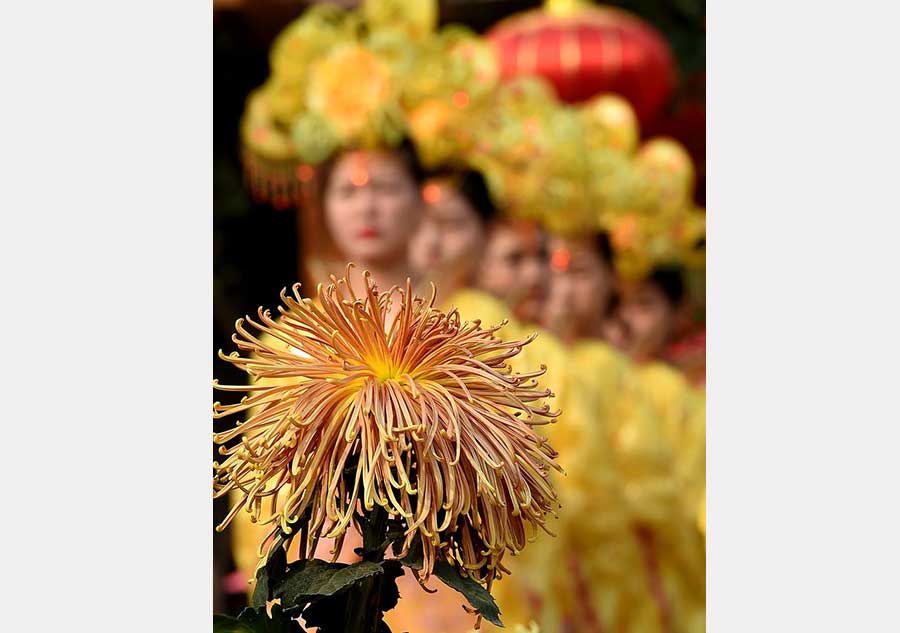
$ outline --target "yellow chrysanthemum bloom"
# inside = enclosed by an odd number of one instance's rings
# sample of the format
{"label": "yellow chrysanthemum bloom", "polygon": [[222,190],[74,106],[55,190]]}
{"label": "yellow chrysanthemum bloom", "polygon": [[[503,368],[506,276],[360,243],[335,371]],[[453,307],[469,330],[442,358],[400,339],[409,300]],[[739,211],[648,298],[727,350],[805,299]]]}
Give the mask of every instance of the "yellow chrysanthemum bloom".
{"label": "yellow chrysanthemum bloom", "polygon": [[705,211],[690,206],[683,206],[673,212],[652,217],[633,212],[620,215],[607,223],[611,243],[615,256],[617,272],[623,277],[630,280],[642,279],[656,265],[679,264],[694,269],[702,269],[705,264]]}
{"label": "yellow chrysanthemum bloom", "polygon": [[585,124],[587,145],[593,150],[611,148],[629,155],[633,154],[637,147],[640,136],[638,121],[633,109],[627,100],[613,94],[602,94],[579,106],[578,111]]}
{"label": "yellow chrysanthemum bloom", "polygon": [[[213,437],[222,446],[225,462],[214,464],[216,497],[240,490],[238,501],[218,529],[223,529],[241,509],[249,512],[252,520],[273,526],[258,550],[265,557],[280,532],[292,539],[300,527],[300,556],[311,556],[319,537],[336,538],[336,553],[356,510],[380,507],[404,522],[406,533],[401,557],[418,538],[423,548],[423,576],[427,578],[439,556],[482,582],[498,577],[504,552],[519,552],[558,503],[548,480],[557,453],[531,427],[552,421],[557,415],[544,400],[552,394],[537,385],[544,368],[528,373],[513,373],[508,363],[531,339],[504,343],[494,335],[498,327],[484,329],[478,321],[463,322],[455,310],[445,313],[434,307],[434,292],[429,300],[412,295],[410,285],[380,293],[366,273],[366,294],[357,297],[345,277],[318,289],[317,301],[300,297],[298,283],[290,297],[283,291],[279,319],[260,308],[259,321],[245,320],[267,338],[257,337],[246,329],[244,319],[238,320],[234,340],[240,352],[219,356],[267,384],[216,387],[221,390],[249,392],[237,405],[214,404],[215,418],[249,411],[247,420]],[[387,320],[396,299],[400,309],[392,321]]]}
{"label": "yellow chrysanthemum bloom", "polygon": [[430,165],[438,164],[443,160],[447,160],[459,148],[453,135],[454,131],[452,124],[456,122],[457,118],[452,106],[449,102],[437,99],[428,99],[409,111],[407,115],[410,131],[416,142],[419,153],[423,161]]}
{"label": "yellow chrysanthemum bloom", "polygon": [[348,44],[335,48],[329,55],[314,63],[311,69],[307,94],[307,102],[310,110],[327,118],[342,139],[351,139],[361,134],[377,110],[385,106],[393,91],[390,69],[387,64],[367,49],[357,44]]}
{"label": "yellow chrysanthemum bloom", "polygon": [[666,137],[656,137],[645,142],[640,148],[635,158],[636,165],[643,177],[652,188],[657,199],[657,204],[664,209],[677,209],[691,200],[696,180],[696,174],[692,159],[686,148],[676,140]]}
{"label": "yellow chrysanthemum bloom", "polygon": [[429,36],[434,30],[438,21],[438,3],[434,0],[365,0],[361,6],[362,12],[369,24],[377,28],[396,30],[413,39],[419,39]]}

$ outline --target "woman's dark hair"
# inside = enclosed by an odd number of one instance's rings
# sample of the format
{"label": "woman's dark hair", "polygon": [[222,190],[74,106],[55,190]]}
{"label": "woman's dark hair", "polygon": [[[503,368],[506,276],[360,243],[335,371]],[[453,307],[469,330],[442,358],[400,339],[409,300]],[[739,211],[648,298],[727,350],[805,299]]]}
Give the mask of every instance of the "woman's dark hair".
{"label": "woman's dark hair", "polygon": [[620,291],[618,289],[614,289],[610,292],[606,308],[606,312],[602,315],[605,318],[614,316],[621,306],[622,304],[622,299]]}
{"label": "woman's dark hair", "polygon": [[600,255],[603,261],[612,268],[614,267],[614,262],[613,253],[610,240],[608,234],[605,232],[599,232],[595,234],[594,239],[596,252]]}
{"label": "woman's dark hair", "polygon": [[685,295],[685,285],[682,267],[674,265],[656,266],[647,277],[646,282],[655,286],[661,290],[670,304],[674,307],[679,305]]}
{"label": "woman's dark hair", "polygon": [[[406,137],[399,146],[391,148],[385,148],[385,150],[399,156],[406,165],[415,183],[419,185],[425,180],[426,174],[421,162],[414,144]],[[343,152],[336,152],[327,160],[317,167],[318,177],[318,192],[320,200],[324,199],[324,194],[326,190],[336,162]],[[344,151],[351,151],[355,148],[348,148]]]}
{"label": "woman's dark hair", "polygon": [[422,164],[415,146],[413,142],[406,137],[401,144],[392,150],[401,156],[409,169],[414,180],[417,184],[421,184],[426,179],[426,171]]}
{"label": "woman's dark hair", "polygon": [[479,171],[471,169],[445,169],[428,174],[429,179],[447,180],[457,191],[467,199],[483,223],[491,221],[497,214],[497,209],[494,203],[485,179]]}

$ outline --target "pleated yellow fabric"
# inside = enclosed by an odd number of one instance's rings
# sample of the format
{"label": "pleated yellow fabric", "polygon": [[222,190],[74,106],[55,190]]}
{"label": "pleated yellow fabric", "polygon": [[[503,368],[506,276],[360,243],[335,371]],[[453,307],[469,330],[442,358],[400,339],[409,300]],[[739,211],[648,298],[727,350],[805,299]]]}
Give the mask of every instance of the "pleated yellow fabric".
{"label": "pleated yellow fabric", "polygon": [[[539,331],[538,338],[514,359],[514,369],[547,364],[546,384],[556,395],[552,405],[564,412],[557,423],[538,428],[559,453],[558,461],[567,474],[555,478],[554,485],[561,502],[560,518],[548,524],[556,538],[542,534],[520,554],[504,561],[513,573],[495,584],[492,590],[506,622],[524,622],[534,619],[545,631],[661,631],[662,620],[645,573],[641,548],[634,531],[635,516],[661,521],[670,514],[675,495],[671,481],[671,457],[658,437],[662,434],[650,403],[640,395],[640,384],[626,359],[602,343],[584,343],[567,347],[549,333]],[[469,290],[452,297],[464,319],[474,314],[486,320],[488,315],[510,319],[503,308],[478,292]],[[520,337],[535,328],[510,321],[499,336]]]}
{"label": "pleated yellow fabric", "polygon": [[658,558],[665,590],[670,602],[673,620],[679,630],[691,633],[705,631],[705,550],[704,533],[698,525],[698,508],[705,508],[705,453],[706,411],[705,392],[691,385],[681,372],[663,363],[655,362],[639,366],[637,372],[646,394],[662,421],[666,440],[672,448],[675,459],[673,477],[678,493],[678,511],[654,532],[654,550]]}

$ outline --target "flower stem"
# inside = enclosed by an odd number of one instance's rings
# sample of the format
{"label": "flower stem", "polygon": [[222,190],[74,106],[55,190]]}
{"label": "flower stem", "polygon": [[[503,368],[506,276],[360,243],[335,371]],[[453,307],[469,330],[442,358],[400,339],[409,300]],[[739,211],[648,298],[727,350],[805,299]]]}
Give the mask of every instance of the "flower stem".
{"label": "flower stem", "polygon": [[[358,587],[351,590],[348,600],[345,630],[349,633],[377,633],[382,617],[381,605],[382,581],[383,573],[365,579]],[[388,524],[388,514],[386,510],[377,506],[371,511],[366,513],[365,517],[371,529],[363,530],[363,560],[380,563],[385,555],[379,546],[383,543],[386,536]]]}

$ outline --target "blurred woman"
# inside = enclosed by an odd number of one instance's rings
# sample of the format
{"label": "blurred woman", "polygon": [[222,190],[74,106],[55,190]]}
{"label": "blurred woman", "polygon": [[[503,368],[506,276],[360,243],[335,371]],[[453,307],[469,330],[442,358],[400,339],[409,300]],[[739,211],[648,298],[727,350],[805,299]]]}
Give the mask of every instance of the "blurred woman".
{"label": "blurred woman", "polygon": [[[458,310],[463,319],[480,318],[487,326],[507,322],[496,334],[507,340],[524,338],[540,327],[525,324],[519,317],[537,321],[547,280],[547,266],[543,236],[536,225],[499,217],[482,178],[477,172],[442,173],[425,186],[426,213],[411,246],[412,260],[424,277],[446,281],[441,306]],[[578,508],[587,508],[587,498],[599,499],[601,504],[617,503],[596,486],[597,475],[612,461],[600,453],[608,445],[592,436],[592,429],[579,424],[574,414],[565,424],[537,429],[561,448],[559,462],[571,476],[554,481],[562,503],[570,511],[550,528],[558,535],[555,539],[539,533],[536,541],[518,555],[503,560],[514,572],[491,588],[507,623],[525,623],[534,618],[551,631],[573,626],[575,631],[593,631],[596,618],[592,604],[580,604],[584,595],[583,580],[574,581],[569,559],[574,553],[572,525],[584,522]],[[526,371],[545,365],[549,368],[541,383],[551,388],[557,396],[551,404],[555,408],[576,409],[566,396],[565,351],[559,340],[544,331],[512,360],[515,370]],[[389,624],[416,630],[428,626],[437,603],[411,594],[389,615]],[[604,549],[606,559],[618,556]],[[593,552],[603,546],[591,541]],[[458,595],[454,606],[460,612]]]}
{"label": "blurred woman", "polygon": [[655,268],[643,279],[626,287],[618,312],[625,329],[624,351],[639,362],[663,358],[667,347],[675,340],[683,311],[685,292],[681,269],[673,266],[661,266]]}
{"label": "blurred woman", "polygon": [[665,630],[672,625],[671,609],[660,587],[660,575],[655,559],[647,554],[644,533],[660,529],[672,517],[678,493],[672,480],[673,454],[663,435],[662,424],[629,360],[602,340],[608,323],[606,319],[618,295],[609,241],[603,232],[586,235],[553,236],[550,240],[550,280],[548,298],[542,312],[542,324],[566,343],[570,413],[597,427],[609,452],[607,458],[613,465],[611,483],[595,482],[596,497],[586,502],[595,514],[607,509],[603,520],[594,520],[592,530],[585,528],[583,547],[588,548],[590,538],[613,544],[617,555],[607,561],[584,557],[579,563],[582,573],[606,594],[619,595],[624,605],[610,611],[604,625],[615,630]]}
{"label": "blurred woman", "polygon": [[[319,175],[319,189],[324,223],[331,241],[341,268],[349,261],[370,273],[380,289],[386,290],[394,285],[403,286],[407,278],[415,274],[409,260],[408,244],[417,227],[422,215],[421,183],[423,171],[411,143],[405,143],[397,149],[372,151],[354,150],[341,152],[323,165]],[[355,275],[351,281],[358,285],[353,290],[362,292],[363,278]]]}
{"label": "blurred woman", "polygon": [[547,237],[537,223],[504,218],[494,221],[489,228],[487,241],[483,254],[479,259],[476,274],[476,286],[496,297],[508,307],[514,316],[523,323],[531,324],[538,323],[548,288]]}
{"label": "blurred woman", "polygon": [[423,189],[423,197],[426,204],[423,219],[410,244],[410,257],[414,271],[422,277],[437,283],[439,301],[470,287],[483,291],[501,301],[523,323],[536,323],[547,287],[546,244],[544,235],[535,223],[516,221],[499,215],[483,176],[478,171],[467,169],[458,171],[444,171],[430,178]]}
{"label": "blurred woman", "polygon": [[566,342],[572,342],[583,339],[600,339],[603,334],[604,317],[609,313],[616,290],[616,280],[612,265],[612,253],[607,236],[601,232],[590,236],[568,237],[553,236],[550,240],[550,280],[548,297],[542,313],[543,325]]}
{"label": "blurred woman", "polygon": [[[485,192],[485,187],[453,187],[453,183],[478,182],[472,175],[431,181],[425,188],[426,213],[410,249],[418,269],[425,277],[456,280],[456,287],[441,303],[458,308],[463,318],[480,318],[488,324],[509,320],[497,334],[503,338],[523,337],[537,329],[540,335],[512,363],[524,370],[547,364],[545,382],[557,395],[552,404],[564,412],[563,423],[540,429],[558,451],[567,476],[555,482],[565,514],[551,526],[557,538],[538,537],[537,541],[506,563],[514,573],[492,587],[502,612],[514,622],[536,621],[549,630],[628,632],[662,630],[663,621],[644,572],[641,545],[632,528],[636,514],[656,521],[671,514],[664,506],[672,497],[669,455],[653,441],[657,427],[646,400],[632,394],[635,377],[624,369],[628,361],[613,351],[586,354],[590,362],[573,363],[572,347],[535,325],[523,324],[523,317],[537,322],[548,307],[543,301],[549,273],[544,237],[535,225],[497,218],[474,191]],[[556,322],[570,324],[570,311],[582,315],[577,324],[591,326],[566,332],[568,340],[596,336],[597,306],[608,301],[613,282],[608,243],[601,237],[564,244],[554,239],[556,275],[571,270],[571,277],[555,287]],[[401,602],[396,614],[408,627],[425,624],[413,601]],[[563,266],[559,254],[564,245],[570,261]],[[458,288],[466,280],[476,288]]]}
{"label": "blurred woman", "polygon": [[[552,237],[550,253],[550,287],[543,313],[543,325],[567,342],[567,363],[572,369],[569,390],[580,389],[577,407],[604,427],[622,485],[625,512],[615,529],[625,529],[640,551],[640,559],[622,560],[623,566],[631,565],[634,575],[644,575],[647,589],[653,594],[664,625],[679,630],[701,630],[705,597],[702,544],[697,539],[696,523],[684,512],[693,502],[696,481],[696,460],[699,447],[704,446],[697,434],[706,424],[696,396],[686,383],[668,383],[662,391],[659,379],[642,366],[636,366],[602,339],[612,333],[627,341],[629,322],[615,319],[619,296],[610,243],[602,233],[588,236]],[[602,569],[596,573],[606,578]]]}
{"label": "blurred woman", "polygon": [[[334,249],[341,268],[350,262],[371,273],[378,287],[385,291],[394,285],[403,286],[412,273],[407,252],[408,244],[421,216],[420,186],[423,172],[411,143],[405,143],[396,149],[371,151],[349,149],[338,153],[320,167],[318,181],[322,220],[329,233],[321,237]],[[238,569],[247,580],[254,578],[257,561],[257,547],[269,528],[250,523],[248,514],[241,512],[232,523],[234,557]],[[337,559],[349,563],[357,558],[352,551],[360,539],[351,529]],[[365,294],[363,275],[354,273],[349,279],[355,293]],[[330,544],[323,540],[316,554],[318,558],[331,558]],[[276,340],[265,334],[262,339],[271,344]],[[288,558],[297,558],[296,544]]]}
{"label": "blurred woman", "polygon": [[621,322],[624,334],[620,348],[635,360],[638,373],[652,402],[664,421],[666,436],[675,448],[678,458],[678,478],[682,491],[684,510],[690,516],[694,513],[701,532],[705,533],[705,398],[702,388],[702,373],[691,375],[671,361],[671,350],[686,319],[686,293],[683,268],[679,264],[656,265],[642,279],[624,282],[621,304],[615,311],[615,318]]}
{"label": "blurred woman", "polygon": [[[477,171],[465,169],[447,169],[430,177],[423,188],[424,214],[408,250],[414,270],[421,279],[434,282],[438,289],[437,301],[443,310],[456,309],[464,320],[480,319],[486,326],[508,323],[496,334],[506,340],[525,338],[533,329],[512,318],[511,309],[499,297],[485,290],[492,289],[515,305],[515,298],[528,296],[529,292],[515,292],[517,288],[541,284],[542,259],[538,250],[527,251],[527,240],[521,240],[514,225],[499,217],[483,176]],[[412,575],[408,573],[397,581],[403,598],[384,618],[393,630],[428,630],[437,633],[467,632],[473,626],[473,618],[462,609],[463,598],[437,581],[428,584],[438,592],[431,596],[418,589]],[[498,601],[507,625],[527,623],[531,612],[524,600],[526,593],[514,575],[493,584],[492,592],[498,593]],[[563,363],[552,338],[543,337],[527,346],[513,361],[517,371],[534,370],[543,363],[558,369]],[[556,386],[552,381],[552,370],[542,383]],[[542,547],[533,543],[529,548],[533,552]]]}
{"label": "blurred woman", "polygon": [[435,282],[439,301],[459,288],[475,285],[479,261],[488,243],[489,226],[498,213],[483,177],[478,171],[466,170],[446,170],[430,176],[422,190],[425,206],[421,221],[409,245],[409,257],[414,272],[421,278]]}

